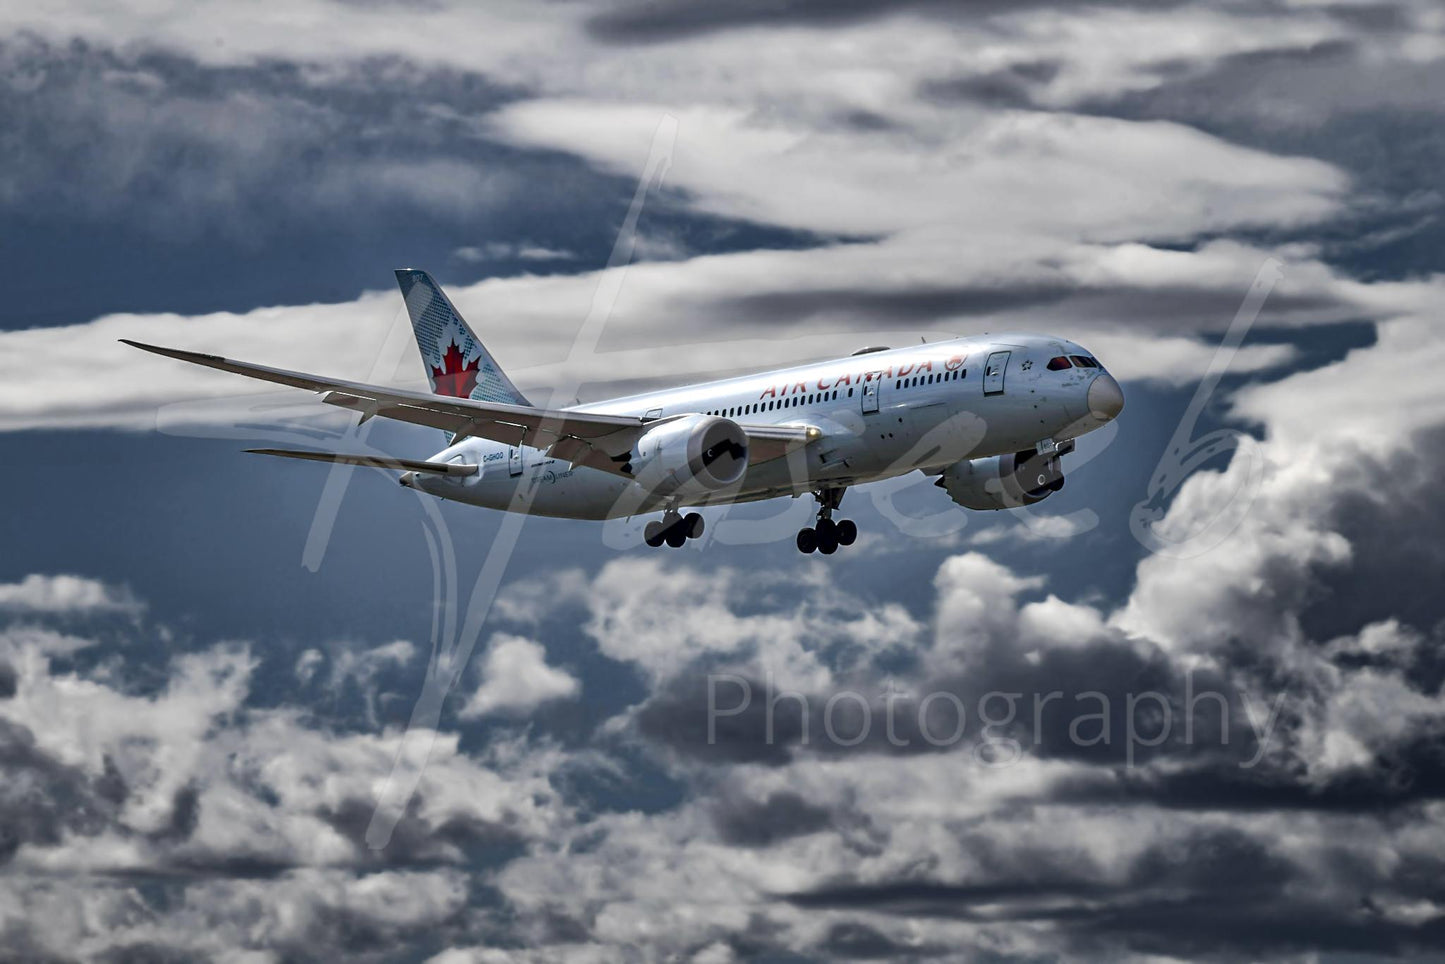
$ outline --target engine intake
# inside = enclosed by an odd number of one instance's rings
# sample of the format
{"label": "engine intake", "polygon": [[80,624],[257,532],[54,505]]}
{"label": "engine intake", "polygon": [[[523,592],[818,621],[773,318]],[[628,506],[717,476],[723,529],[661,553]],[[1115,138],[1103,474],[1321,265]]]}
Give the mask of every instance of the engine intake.
{"label": "engine intake", "polygon": [[748,466],[748,437],[734,421],[707,415],[692,415],[665,422],[645,433],[638,440],[631,462],[633,479],[655,494],[664,496],[721,490],[741,480]]}
{"label": "engine intake", "polygon": [[967,508],[978,510],[994,510],[1016,508],[1037,503],[1063,487],[1064,479],[1059,454],[1044,456],[1032,449],[1004,455],[972,460],[962,460],[946,469],[935,484],[946,491],[954,502]]}

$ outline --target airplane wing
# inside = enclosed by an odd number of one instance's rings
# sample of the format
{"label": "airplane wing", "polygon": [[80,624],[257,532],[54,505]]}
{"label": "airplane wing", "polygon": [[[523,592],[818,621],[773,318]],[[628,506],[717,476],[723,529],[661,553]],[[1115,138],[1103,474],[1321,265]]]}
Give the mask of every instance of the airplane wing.
{"label": "airplane wing", "polygon": [[[638,438],[659,421],[630,416],[552,409],[451,397],[364,384],[263,366],[209,354],[161,347],[121,338],[121,342],[159,355],[321,394],[322,402],[362,413],[363,420],[378,416],[453,432],[457,439],[473,436],[515,446],[524,444],[546,450],[549,456],[619,474],[619,463],[632,451]],[[740,425],[749,437],[750,462],[767,462],[823,435],[815,426],[796,425]]]}

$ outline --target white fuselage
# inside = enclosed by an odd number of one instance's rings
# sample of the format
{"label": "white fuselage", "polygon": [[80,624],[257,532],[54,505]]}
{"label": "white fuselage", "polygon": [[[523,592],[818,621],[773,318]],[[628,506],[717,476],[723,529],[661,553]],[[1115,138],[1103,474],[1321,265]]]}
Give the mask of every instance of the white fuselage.
{"label": "white fuselage", "polygon": [[[575,411],[657,418],[708,412],[748,425],[791,424],[817,426],[823,435],[787,456],[749,466],[740,483],[724,491],[671,500],[672,505],[700,505],[750,501],[876,481],[916,470],[939,471],[956,462],[1031,449],[1041,442],[1066,440],[1103,426],[1107,420],[1091,417],[1087,400],[1090,383],[1107,372],[1101,367],[1050,370],[1045,366],[1052,357],[1089,355],[1080,345],[1047,335],[1002,335],[950,340],[880,351],[576,406]],[[439,497],[497,509],[576,519],[603,519],[656,510],[665,502],[626,477],[548,457],[542,450],[467,437],[430,459],[480,465],[477,474],[461,478],[423,477],[409,479],[407,484]]]}

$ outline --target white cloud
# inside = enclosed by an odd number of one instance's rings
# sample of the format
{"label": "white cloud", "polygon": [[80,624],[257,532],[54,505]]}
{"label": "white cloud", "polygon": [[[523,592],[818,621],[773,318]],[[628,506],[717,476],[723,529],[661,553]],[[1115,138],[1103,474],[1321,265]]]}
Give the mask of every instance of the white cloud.
{"label": "white cloud", "polygon": [[544,261],[575,260],[576,255],[566,250],[548,248],[542,245],[526,243],[489,242],[481,246],[465,246],[455,249],[451,255],[454,259],[470,263],[478,263],[497,260]]}
{"label": "white cloud", "polygon": [[[774,676],[778,686],[813,690],[828,685],[835,673],[846,673],[865,666],[873,655],[891,646],[906,646],[921,638],[921,626],[898,602],[872,606],[839,590],[822,566],[793,572],[747,573],[726,566],[705,570],[671,565],[654,558],[620,558],[606,564],[592,581],[588,597],[590,617],[584,628],[605,656],[634,664],[656,683],[670,679],[699,660],[758,665]],[[767,599],[768,607],[742,606],[745,599]]]}
{"label": "white cloud", "polygon": [[1017,513],[1006,513],[1016,518],[989,526],[966,538],[968,544],[974,546],[986,546],[1001,543],[1033,543],[1068,540],[1093,528],[1088,521],[1075,515],[1048,515],[1034,514],[1025,510]]}
{"label": "white cloud", "polygon": [[146,607],[127,588],[80,576],[32,574],[17,583],[0,584],[0,609],[28,613],[63,614],[89,614],[112,613],[137,615]]}
{"label": "white cloud", "polygon": [[546,664],[546,650],[538,643],[521,637],[499,634],[492,637],[482,663],[482,683],[459,712],[462,717],[476,717],[496,713],[515,715],[524,714],[547,702],[573,697],[580,691],[580,682],[566,671]]}
{"label": "white cloud", "polygon": [[[800,130],[794,118],[773,120],[739,108],[693,107],[678,113],[679,137],[668,180],[694,194],[696,206],[716,214],[828,233],[877,234],[913,229],[962,235],[980,231],[1028,236],[1081,232],[1097,242],[1183,236],[1249,225],[1293,225],[1313,221],[1337,211],[1348,182],[1343,173],[1316,159],[1278,157],[1230,144],[1184,126],[1055,113],[1006,112],[960,117],[957,112],[939,111],[927,118],[929,139],[905,138],[903,144],[843,130]],[[594,100],[528,100],[504,107],[494,117],[497,131],[519,144],[578,152],[615,171],[633,173],[639,145],[646,145],[667,108],[665,104],[607,103]]]}
{"label": "white cloud", "polygon": [[[1383,285],[1372,295],[1391,319],[1379,324],[1376,344],[1354,350],[1338,362],[1271,382],[1241,388],[1231,400],[1235,414],[1264,426],[1263,481],[1231,537],[1212,550],[1184,560],[1171,555],[1152,555],[1139,563],[1136,587],[1112,621],[1126,630],[1175,647],[1208,652],[1240,638],[1283,650],[1300,639],[1297,617],[1319,568],[1345,569],[1352,563],[1352,549],[1332,511],[1347,495],[1360,495],[1373,502],[1390,499],[1360,467],[1381,466],[1409,451],[1423,430],[1445,426],[1445,407],[1432,366],[1422,362],[1445,349],[1435,318],[1445,301],[1445,288],[1436,282]],[[1204,531],[1214,519],[1230,517],[1247,485],[1252,460],[1237,455],[1224,470],[1197,472],[1183,483],[1159,526],[1160,531],[1181,534]]]}

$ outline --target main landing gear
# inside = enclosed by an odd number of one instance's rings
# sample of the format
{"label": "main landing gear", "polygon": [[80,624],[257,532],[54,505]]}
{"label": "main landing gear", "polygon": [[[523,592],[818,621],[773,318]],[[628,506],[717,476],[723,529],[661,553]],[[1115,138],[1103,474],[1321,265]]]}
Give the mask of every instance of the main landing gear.
{"label": "main landing gear", "polygon": [[834,553],[838,547],[851,545],[857,538],[857,528],[854,522],[846,519],[834,522],[831,515],[839,505],[844,492],[844,488],[831,488],[813,493],[819,504],[818,520],[813,528],[803,528],[798,532],[796,543],[799,550],[804,553],[820,552],[826,555]]}
{"label": "main landing gear", "polygon": [[666,543],[670,548],[681,548],[688,539],[700,538],[704,531],[704,521],[701,515],[695,512],[682,516],[674,510],[668,510],[661,520],[653,520],[647,523],[644,530],[644,539],[647,545],[656,548]]}

